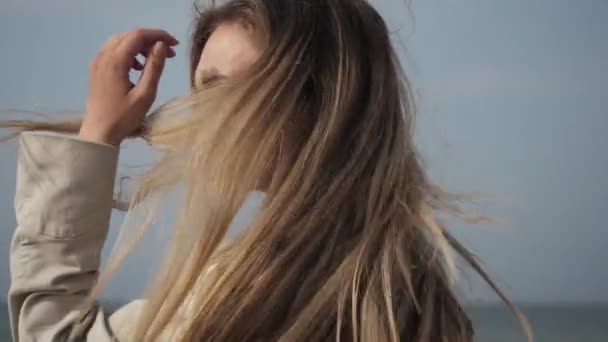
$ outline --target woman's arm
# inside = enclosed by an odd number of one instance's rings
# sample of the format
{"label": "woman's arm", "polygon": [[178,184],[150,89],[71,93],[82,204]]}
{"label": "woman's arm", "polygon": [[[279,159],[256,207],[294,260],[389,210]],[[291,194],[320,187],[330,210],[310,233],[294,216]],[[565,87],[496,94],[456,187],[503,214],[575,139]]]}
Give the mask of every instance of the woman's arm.
{"label": "woman's arm", "polygon": [[[97,281],[101,250],[108,230],[119,145],[129,135],[139,127],[154,101],[166,58],[176,55],[171,46],[178,44],[177,40],[165,31],[154,29],[138,29],[116,35],[107,42],[91,64],[87,110],[81,126],[78,139],[50,133],[25,133],[21,138],[16,199],[17,228],[14,235],[11,253],[11,287],[9,298],[13,338],[17,341],[53,341],[70,339],[76,331],[81,339],[96,341],[111,340],[111,330],[102,311],[94,311],[82,322],[75,324],[91,290]],[[128,74],[132,68],[143,71],[138,83],[132,84]],[[147,57],[143,67],[135,58],[141,54]]]}
{"label": "woman's arm", "polygon": [[[65,339],[66,335],[73,324],[77,320],[89,293],[97,280],[101,250],[107,234],[112,204],[113,189],[119,148],[109,145],[98,144],[50,133],[24,133],[21,138],[18,164],[15,206],[18,226],[14,234],[10,258],[11,284],[9,299],[13,339],[17,341],[53,341]],[[94,330],[107,331],[106,327],[98,327]],[[103,324],[105,320],[96,320]]]}

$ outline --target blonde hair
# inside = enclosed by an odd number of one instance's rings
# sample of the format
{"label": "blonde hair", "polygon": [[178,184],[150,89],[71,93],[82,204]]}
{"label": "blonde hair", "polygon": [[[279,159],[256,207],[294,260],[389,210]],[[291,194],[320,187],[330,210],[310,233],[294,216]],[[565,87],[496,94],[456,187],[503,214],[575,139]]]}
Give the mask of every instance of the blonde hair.
{"label": "blonde hair", "polygon": [[[455,292],[455,253],[480,274],[521,321],[530,340],[531,331],[523,315],[511,304],[474,258],[435,217],[440,212],[464,217],[458,198],[443,191],[429,181],[413,142],[414,101],[410,87],[391,44],[387,27],[378,13],[364,0],[234,0],[199,11],[192,38],[192,73],[209,34],[223,21],[239,19],[251,25],[263,48],[259,61],[241,78],[199,88],[153,112],[135,136],[142,136],[164,154],[144,177],[132,204],[132,211],[156,212],[164,193],[179,184],[186,192],[174,229],[170,249],[130,340],[152,341],[169,332],[176,341],[468,341],[473,341],[473,327]],[[249,228],[227,244],[223,244],[228,227],[249,192],[262,188],[267,194],[264,206]],[[127,246],[135,245],[152,220],[146,214],[142,220],[127,220]],[[23,130],[43,129],[77,131],[77,125],[12,122],[2,124]],[[120,248],[109,265],[109,273],[128,255],[131,248]]]}

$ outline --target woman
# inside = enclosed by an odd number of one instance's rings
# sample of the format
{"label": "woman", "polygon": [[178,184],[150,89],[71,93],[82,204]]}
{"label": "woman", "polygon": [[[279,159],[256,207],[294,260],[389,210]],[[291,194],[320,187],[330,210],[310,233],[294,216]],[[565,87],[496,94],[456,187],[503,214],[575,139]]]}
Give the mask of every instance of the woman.
{"label": "woman", "polygon": [[[473,341],[473,327],[454,291],[455,268],[453,250],[478,271],[525,324],[525,320],[500,292],[473,258],[434,218],[440,211],[460,215],[458,203],[429,182],[412,142],[413,101],[409,87],[390,42],[386,24],[365,0],[232,0],[199,13],[192,38],[191,93],[146,116],[154,100],[165,59],[173,56],[177,41],[164,31],[143,29],[117,35],[108,42],[91,65],[87,111],[81,123],[4,122],[3,126],[28,131],[21,138],[16,205],[18,223],[11,256],[12,284],[10,298],[14,339],[23,340],[153,341]],[[119,144],[129,136],[141,136],[163,152],[163,158],[145,175],[130,209],[154,212],[164,192],[180,184],[185,193],[164,266],[144,301],[130,304],[108,317],[93,299],[107,277],[98,282],[99,256],[107,231]],[[224,241],[227,228],[249,191],[262,190],[267,194],[264,206],[251,226],[229,243]],[[143,224],[129,224],[127,245],[136,242],[151,219],[145,215]],[[132,68],[144,71],[137,85],[129,82],[128,74]],[[109,265],[110,273],[129,251],[125,247]],[[79,134],[75,136],[35,132],[43,130]],[[143,67],[135,58],[139,53],[148,57]]]}

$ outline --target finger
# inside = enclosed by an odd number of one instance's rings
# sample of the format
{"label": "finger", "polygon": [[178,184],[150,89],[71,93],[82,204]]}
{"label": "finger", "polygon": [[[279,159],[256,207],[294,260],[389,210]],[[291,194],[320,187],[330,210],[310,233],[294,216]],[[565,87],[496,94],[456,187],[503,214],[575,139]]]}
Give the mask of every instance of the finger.
{"label": "finger", "polygon": [[107,56],[112,56],[114,51],[115,51],[117,46],[123,41],[127,33],[119,33],[114,35],[109,38],[99,51],[90,65],[90,69],[97,69],[101,65],[106,64],[113,59]]}
{"label": "finger", "polygon": [[167,46],[174,46],[179,43],[176,38],[175,38],[165,30],[155,29],[136,29],[129,33],[120,44],[119,49],[128,55],[135,55],[141,53],[145,48],[153,45],[157,42],[160,41],[164,42]]}
{"label": "finger", "polygon": [[[154,45],[152,43],[152,45],[143,49],[140,53],[142,56],[147,57],[151,52]],[[166,46],[167,52],[167,58],[172,58],[176,56],[176,54],[175,50],[171,47],[170,46]]]}
{"label": "finger", "polygon": [[175,51],[172,47],[168,47],[167,53],[167,57],[170,58],[172,58],[176,56],[176,52]]}
{"label": "finger", "polygon": [[106,42],[102,48],[102,50],[111,50],[115,48],[120,45],[121,42],[123,41],[127,34],[126,32],[122,32],[114,35]]}
{"label": "finger", "polygon": [[166,57],[166,45],[162,42],[157,42],[154,46],[152,52],[145,62],[144,68],[139,81],[133,90],[134,95],[141,100],[141,99],[152,102],[154,100],[160,79],[164,68]]}
{"label": "finger", "polygon": [[144,65],[136,58],[133,59],[132,69],[136,70],[141,71],[144,69]]}

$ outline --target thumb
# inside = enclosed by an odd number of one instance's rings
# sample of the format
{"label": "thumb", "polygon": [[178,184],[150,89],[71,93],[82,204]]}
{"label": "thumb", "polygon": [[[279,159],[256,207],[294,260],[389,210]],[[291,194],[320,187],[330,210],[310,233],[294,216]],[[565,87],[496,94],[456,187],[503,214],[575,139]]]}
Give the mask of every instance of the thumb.
{"label": "thumb", "polygon": [[157,42],[145,62],[144,68],[139,81],[134,90],[136,96],[149,100],[154,101],[167,56],[167,46],[162,42]]}

